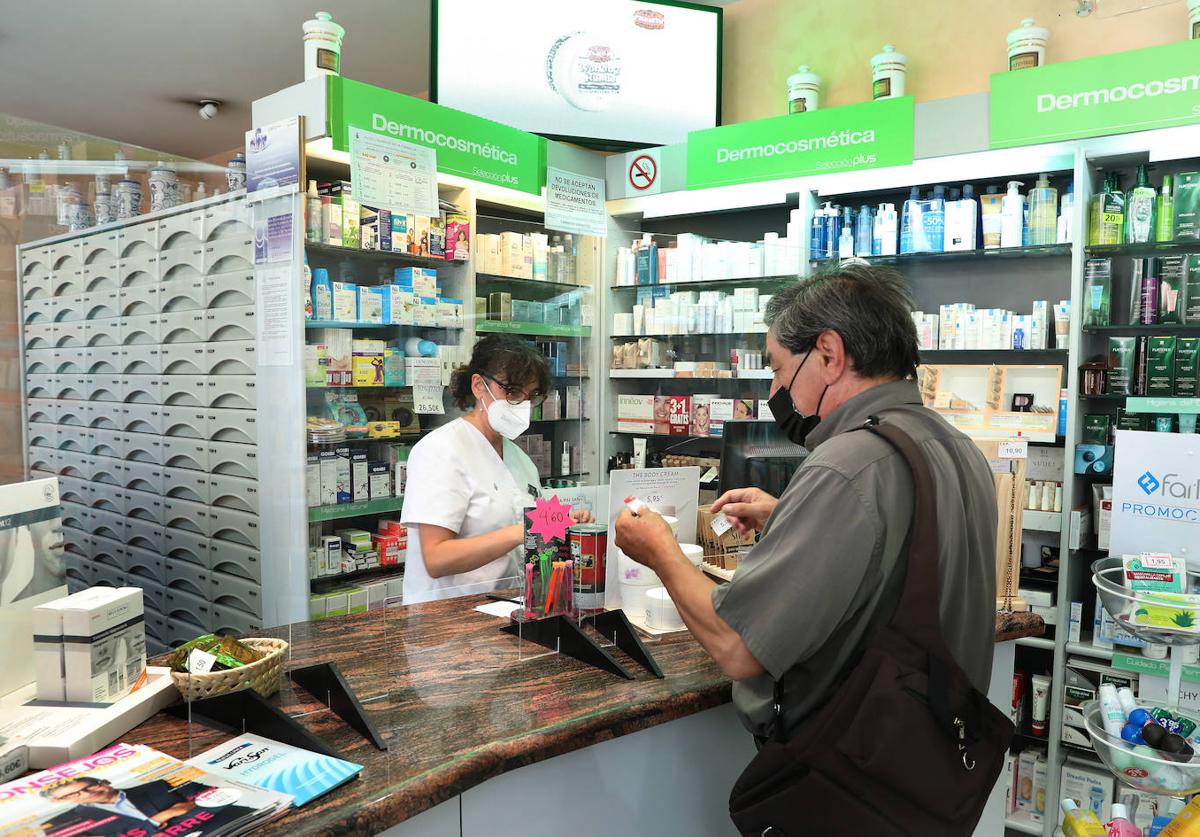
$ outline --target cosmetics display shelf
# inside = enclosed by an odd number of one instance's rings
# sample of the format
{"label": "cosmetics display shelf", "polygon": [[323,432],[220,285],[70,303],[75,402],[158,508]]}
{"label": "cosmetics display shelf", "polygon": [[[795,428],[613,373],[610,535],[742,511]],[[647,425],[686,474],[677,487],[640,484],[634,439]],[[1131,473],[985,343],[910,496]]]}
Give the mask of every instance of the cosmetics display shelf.
{"label": "cosmetics display shelf", "polygon": [[853,259],[881,265],[899,265],[915,263],[938,263],[988,258],[1031,258],[1069,256],[1072,251],[1072,244],[1055,244],[1023,247],[993,248],[967,250],[846,257],[845,259],[825,259],[811,260],[812,264],[819,269]]}
{"label": "cosmetics display shelf", "polygon": [[940,359],[956,359],[969,360],[996,356],[1005,358],[1006,361],[1024,358],[1043,360],[1053,360],[1061,362],[1069,354],[1067,349],[1049,348],[1051,349],[930,349],[920,350],[919,354],[922,358],[933,357]]}
{"label": "cosmetics display shelf", "polygon": [[1061,532],[1062,512],[1024,510],[1023,515],[1023,528],[1027,531]]}
{"label": "cosmetics display shelf", "polygon": [[391,251],[368,250],[306,241],[305,246],[308,253],[315,256],[337,259],[354,259],[396,263],[408,266],[422,266],[434,268],[453,266],[462,266],[465,262],[455,261]]}
{"label": "cosmetics display shelf", "polygon": [[1056,643],[1053,639],[1044,637],[1024,637],[1016,640],[1016,644],[1020,646],[1029,647],[1053,651]]}
{"label": "cosmetics display shelf", "polygon": [[1102,394],[1086,394],[1082,393],[1078,396],[1080,401],[1123,401],[1130,397],[1126,395],[1106,393]]}
{"label": "cosmetics display shelf", "polygon": [[1113,245],[1089,245],[1085,247],[1086,257],[1093,258],[1127,256],[1149,256],[1194,253],[1200,252],[1200,240],[1190,239],[1167,242],[1155,242]]}
{"label": "cosmetics display shelf", "polygon": [[591,326],[578,326],[491,320],[478,320],[475,325],[476,331],[480,333],[500,333],[544,337],[572,337],[587,338],[591,336]]}
{"label": "cosmetics display shelf", "polygon": [[1150,334],[1159,335],[1200,336],[1200,324],[1180,325],[1176,324],[1145,325],[1141,324],[1125,324],[1127,325],[1083,326],[1083,333],[1101,335]]}
{"label": "cosmetics display shelf", "polygon": [[1005,820],[1005,829],[1023,834],[1034,835],[1042,835],[1043,831],[1043,825],[1022,817],[1012,816]]}
{"label": "cosmetics display shelf", "polygon": [[742,339],[751,335],[767,335],[767,329],[763,329],[744,332],[698,332],[669,334],[665,333],[631,335],[625,334],[609,334],[611,340],[630,340],[643,338],[672,339],[707,337],[725,337],[733,339]]}
{"label": "cosmetics display shelf", "polygon": [[306,386],[307,391],[325,391],[348,390],[394,390],[411,389],[411,385],[386,385],[364,384],[343,384],[341,385],[326,385]]}
{"label": "cosmetics display shelf", "polygon": [[784,285],[797,281],[798,275],[774,275],[770,276],[760,276],[680,282],[660,282],[651,284],[633,285],[611,285],[611,290],[615,292],[634,291],[651,288],[669,288],[674,291],[718,289],[749,285],[761,286],[768,285]]}
{"label": "cosmetics display shelf", "polygon": [[334,588],[358,581],[369,580],[373,582],[385,581],[391,578],[402,578],[405,565],[401,563],[364,569],[346,573],[341,573],[311,578],[310,583],[314,593],[326,592],[323,588]]}
{"label": "cosmetics display shelf", "polygon": [[523,293],[531,290],[538,291],[544,291],[548,297],[573,290],[590,291],[592,287],[569,283],[556,282],[545,280],[523,278],[484,273],[476,273],[476,280],[478,285],[491,287],[506,286],[514,291]]}
{"label": "cosmetics display shelf", "polygon": [[330,442],[308,442],[307,447],[311,450],[327,449],[354,444],[381,442],[416,442],[434,428],[430,428],[417,433],[412,433],[375,437],[349,437],[342,440]]}
{"label": "cosmetics display shelf", "polygon": [[680,374],[671,369],[609,369],[609,375],[610,379],[673,379],[697,381],[706,383],[716,381],[755,380],[768,380],[772,378],[774,373],[769,369],[740,371],[734,377],[712,377],[687,374]]}
{"label": "cosmetics display shelf", "polygon": [[407,324],[342,321],[326,321],[306,320],[305,329],[322,329],[326,328],[343,329],[372,329],[376,330],[396,328],[413,329],[450,329],[461,330],[462,326],[436,325],[435,326]]}
{"label": "cosmetics display shelf", "polygon": [[403,496],[331,505],[308,507],[308,519],[310,523],[349,518],[368,515],[383,514],[400,511],[403,504]]}

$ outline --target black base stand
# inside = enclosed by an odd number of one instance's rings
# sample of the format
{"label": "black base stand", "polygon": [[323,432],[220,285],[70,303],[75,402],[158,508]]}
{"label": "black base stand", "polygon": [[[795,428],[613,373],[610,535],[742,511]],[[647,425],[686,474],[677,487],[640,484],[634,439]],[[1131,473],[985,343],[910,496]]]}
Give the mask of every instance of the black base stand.
{"label": "black base stand", "polygon": [[309,732],[294,720],[269,703],[251,688],[173,706],[169,711],[183,720],[192,720],[234,735],[253,733],[287,744],[337,758],[341,758],[323,740]]}
{"label": "black base stand", "polygon": [[[634,679],[633,675],[604,649],[600,646],[571,619],[559,615],[546,618],[512,623],[500,629],[506,633],[522,638],[567,655],[584,663],[627,679]],[[615,645],[658,678],[664,678],[662,671],[633,628],[622,610],[607,611],[587,619],[604,638],[611,637]]]}
{"label": "black base stand", "polygon": [[328,662],[291,670],[288,675],[292,680],[326,705],[352,728],[370,741],[380,750],[386,750],[387,746],[354,693],[345,680],[336,663]]}
{"label": "black base stand", "polygon": [[545,618],[511,623],[500,630],[506,633],[533,642],[571,657],[584,663],[630,680],[635,679],[625,668],[572,621],[564,616],[558,615]]}
{"label": "black base stand", "polygon": [[615,645],[643,667],[660,679],[664,678],[664,674],[623,611],[619,609],[600,613],[589,620],[596,630],[606,638],[612,638]]}

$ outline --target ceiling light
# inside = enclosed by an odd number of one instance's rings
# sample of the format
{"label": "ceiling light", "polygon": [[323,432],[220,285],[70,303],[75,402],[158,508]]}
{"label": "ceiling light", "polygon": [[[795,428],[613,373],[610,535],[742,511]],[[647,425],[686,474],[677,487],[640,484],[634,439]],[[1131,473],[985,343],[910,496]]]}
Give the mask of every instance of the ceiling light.
{"label": "ceiling light", "polygon": [[222,103],[220,101],[208,99],[203,99],[199,101],[199,115],[202,120],[210,120],[217,116]]}

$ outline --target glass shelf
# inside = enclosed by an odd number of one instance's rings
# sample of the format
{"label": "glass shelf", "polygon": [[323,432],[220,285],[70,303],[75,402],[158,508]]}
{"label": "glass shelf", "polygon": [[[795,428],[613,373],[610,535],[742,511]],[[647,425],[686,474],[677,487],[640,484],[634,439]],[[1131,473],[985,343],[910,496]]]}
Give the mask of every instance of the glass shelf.
{"label": "glass shelf", "polygon": [[384,261],[413,266],[425,266],[433,268],[453,266],[463,266],[467,263],[458,260],[450,261],[445,259],[390,251],[366,250],[356,248],[325,244],[310,241],[305,243],[306,251],[312,255],[341,259],[351,258],[375,261]]}
{"label": "glass shelf", "polygon": [[489,288],[503,288],[514,293],[522,293],[530,291],[540,292],[547,296],[552,296],[575,290],[591,292],[590,286],[533,279],[513,277],[483,273],[476,273],[477,283],[481,288],[485,286]]}
{"label": "glass shelf", "polygon": [[620,335],[614,334],[610,335],[610,339],[617,340],[633,340],[643,338],[670,339],[677,338],[717,337],[740,338],[753,335],[766,337],[767,330],[739,332],[697,332],[681,334],[670,334],[662,333],[631,335]]}
{"label": "glass shelf", "polygon": [[336,587],[346,583],[361,580],[379,581],[394,577],[402,577],[405,565],[401,562],[397,564],[383,565],[345,573],[332,574],[309,579],[311,586],[319,589],[321,585],[327,584],[331,587]]}
{"label": "glass shelf", "polygon": [[920,357],[933,356],[944,357],[979,358],[1001,356],[1007,359],[1016,359],[1022,357],[1062,358],[1068,354],[1068,349],[1049,348],[1051,349],[972,349],[968,350],[946,349],[923,349],[919,351]]}
{"label": "glass shelf", "polygon": [[777,276],[751,277],[680,282],[661,282],[653,284],[631,285],[618,285],[610,286],[613,291],[634,291],[661,287],[679,289],[712,289],[742,285],[782,285],[797,281],[799,277],[795,275],[775,275]]}
{"label": "glass shelf", "polygon": [[1167,324],[1151,325],[1135,324],[1096,326],[1083,326],[1083,332],[1088,334],[1113,335],[1151,333],[1169,335],[1193,335],[1200,336],[1200,322],[1191,324]]}
{"label": "glass shelf", "polygon": [[[859,256],[854,258],[874,264],[890,265],[895,264],[948,262],[983,258],[993,259],[1048,257],[1069,256],[1072,250],[1072,244],[1056,244],[1025,247],[993,248],[958,251],[951,251],[901,254],[881,256]],[[816,266],[835,266],[843,260],[835,258],[810,260]]]}
{"label": "glass shelf", "polygon": [[476,331],[482,333],[502,333],[535,336],[556,337],[591,337],[591,326],[579,326],[488,320],[476,320]]}
{"label": "glass shelf", "polygon": [[692,374],[679,374],[671,369],[611,369],[608,376],[612,379],[660,379],[683,380],[703,382],[722,381],[771,380],[774,374],[770,369],[756,370],[744,370],[731,377],[701,376]]}
{"label": "glass shelf", "polygon": [[397,512],[401,510],[403,503],[403,496],[315,507],[308,508],[308,522],[321,522],[360,516]]}
{"label": "glass shelf", "polygon": [[1154,242],[1112,245],[1089,245],[1085,247],[1085,253],[1090,258],[1113,256],[1165,255],[1193,253],[1200,252],[1200,240],[1194,239],[1185,239],[1168,242]]}
{"label": "glass shelf", "polygon": [[1091,395],[1085,394],[1080,394],[1079,400],[1102,401],[1121,401],[1133,396],[1129,396],[1122,394],[1106,394],[1095,394]]}

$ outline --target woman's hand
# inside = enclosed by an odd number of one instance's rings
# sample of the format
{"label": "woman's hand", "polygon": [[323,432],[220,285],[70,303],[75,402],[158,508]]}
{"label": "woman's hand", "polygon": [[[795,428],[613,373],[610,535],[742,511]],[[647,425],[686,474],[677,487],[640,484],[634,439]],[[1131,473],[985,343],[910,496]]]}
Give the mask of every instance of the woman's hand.
{"label": "woman's hand", "polygon": [[750,487],[729,490],[712,504],[711,510],[714,515],[723,512],[740,533],[744,534],[751,530],[762,530],[778,502],[776,498],[761,489]]}
{"label": "woman's hand", "polygon": [[673,551],[679,553],[677,542],[669,525],[657,513],[647,510],[636,516],[626,508],[621,513],[615,524],[615,542],[623,553],[637,562],[657,571],[658,566]]}
{"label": "woman's hand", "polygon": [[571,517],[575,524],[585,524],[594,522],[594,518],[590,510],[583,508],[576,508],[571,511]]}

